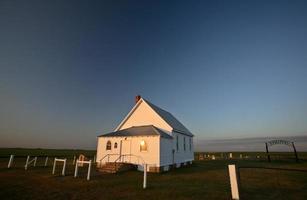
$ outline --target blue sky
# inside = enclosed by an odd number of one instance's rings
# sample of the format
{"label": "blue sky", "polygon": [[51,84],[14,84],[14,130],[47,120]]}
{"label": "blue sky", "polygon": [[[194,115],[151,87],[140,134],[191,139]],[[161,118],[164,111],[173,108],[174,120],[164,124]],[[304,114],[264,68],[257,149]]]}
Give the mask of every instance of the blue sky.
{"label": "blue sky", "polygon": [[112,131],[133,106],[135,95],[139,94],[155,104],[171,112],[196,135],[195,139],[218,139],[307,135],[307,4],[303,1],[113,1],[26,1],[2,0],[0,6],[0,146],[72,148],[94,148],[96,144],[96,136],[100,133]]}

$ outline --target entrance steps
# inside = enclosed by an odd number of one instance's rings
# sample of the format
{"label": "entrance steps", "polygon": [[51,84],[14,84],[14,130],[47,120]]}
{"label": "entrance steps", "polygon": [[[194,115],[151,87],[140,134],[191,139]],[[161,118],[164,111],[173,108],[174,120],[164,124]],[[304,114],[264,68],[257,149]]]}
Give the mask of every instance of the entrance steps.
{"label": "entrance steps", "polygon": [[98,167],[97,169],[99,172],[108,173],[116,173],[130,170],[135,169],[135,165],[129,163],[109,162],[108,162],[103,165]]}

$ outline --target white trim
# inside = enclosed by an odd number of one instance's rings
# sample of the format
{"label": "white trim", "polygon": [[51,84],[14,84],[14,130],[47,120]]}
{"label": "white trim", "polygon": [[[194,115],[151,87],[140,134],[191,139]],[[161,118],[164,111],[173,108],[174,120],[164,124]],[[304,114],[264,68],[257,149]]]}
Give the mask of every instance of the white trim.
{"label": "white trim", "polygon": [[123,120],[117,127],[114,131],[118,131],[122,126],[129,118],[136,109],[141,103],[141,102],[145,101],[141,98],[133,107]]}
{"label": "white trim", "polygon": [[132,109],[127,115],[124,119],[114,131],[118,131],[130,117],[141,103],[144,102],[158,117],[169,126],[172,131],[174,130],[172,126],[163,119],[149,104],[142,98],[134,105],[134,107]]}
{"label": "white trim", "polygon": [[[158,113],[145,101],[143,101],[147,104],[146,105],[150,107],[153,112],[154,110],[154,114],[155,112],[163,122],[164,121],[171,129],[173,133],[174,128],[161,117],[159,113]],[[158,126],[158,128],[159,128],[159,127]]]}

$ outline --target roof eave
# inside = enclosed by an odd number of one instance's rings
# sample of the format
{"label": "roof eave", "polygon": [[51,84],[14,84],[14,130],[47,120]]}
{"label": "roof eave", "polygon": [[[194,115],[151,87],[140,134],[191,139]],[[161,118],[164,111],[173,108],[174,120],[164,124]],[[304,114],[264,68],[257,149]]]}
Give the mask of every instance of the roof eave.
{"label": "roof eave", "polygon": [[173,132],[175,132],[185,135],[192,137],[193,137],[195,136],[191,133],[187,133],[176,129],[173,129]]}
{"label": "roof eave", "polygon": [[121,122],[116,128],[114,131],[118,131],[128,119],[136,109],[141,103],[142,102],[144,101],[142,97],[133,107]]}
{"label": "roof eave", "polygon": [[144,137],[149,136],[154,137],[155,136],[159,137],[161,135],[102,135],[100,136],[96,136],[99,137]]}

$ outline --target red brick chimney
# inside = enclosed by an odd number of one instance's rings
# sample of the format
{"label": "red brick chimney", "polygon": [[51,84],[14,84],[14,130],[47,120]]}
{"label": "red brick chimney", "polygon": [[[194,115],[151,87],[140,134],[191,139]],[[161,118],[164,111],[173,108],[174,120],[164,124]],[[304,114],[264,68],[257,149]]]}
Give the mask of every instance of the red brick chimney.
{"label": "red brick chimney", "polygon": [[142,96],[139,95],[135,96],[135,104],[142,98],[140,97]]}

